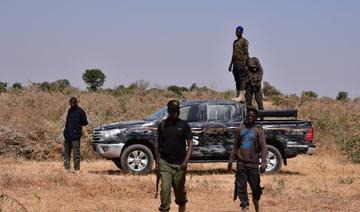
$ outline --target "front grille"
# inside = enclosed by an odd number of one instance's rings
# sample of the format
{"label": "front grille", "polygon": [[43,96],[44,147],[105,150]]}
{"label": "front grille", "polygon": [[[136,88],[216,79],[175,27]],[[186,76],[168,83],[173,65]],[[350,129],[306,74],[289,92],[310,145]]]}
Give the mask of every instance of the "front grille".
{"label": "front grille", "polygon": [[101,137],[102,139],[101,132],[100,130],[94,130],[93,135],[93,140],[92,138],[93,142],[97,142],[100,141]]}

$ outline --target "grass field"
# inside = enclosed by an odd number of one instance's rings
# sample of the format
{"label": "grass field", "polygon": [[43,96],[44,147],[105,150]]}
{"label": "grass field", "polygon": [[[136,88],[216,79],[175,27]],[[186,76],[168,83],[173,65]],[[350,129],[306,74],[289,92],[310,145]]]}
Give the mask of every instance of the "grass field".
{"label": "grass field", "polygon": [[[103,160],[83,161],[80,175],[68,174],[64,172],[61,162],[41,162],[6,159],[0,159],[0,192],[20,202],[30,211],[157,211],[160,199],[154,199],[155,191],[155,175],[136,176],[125,174],[117,169],[112,162]],[[289,164],[282,169],[278,174],[262,176],[262,184],[265,188],[262,198],[263,211],[357,211],[360,207],[360,165],[349,162],[344,158],[332,157],[327,154],[321,154],[299,156],[289,160]],[[188,198],[189,198],[188,211],[239,211],[239,201],[232,202],[234,174],[226,171],[224,162],[216,164],[190,164],[187,180]],[[11,210],[10,204],[3,200],[2,207]],[[172,211],[177,211],[176,205],[172,203]],[[254,211],[252,204],[250,209]]]}

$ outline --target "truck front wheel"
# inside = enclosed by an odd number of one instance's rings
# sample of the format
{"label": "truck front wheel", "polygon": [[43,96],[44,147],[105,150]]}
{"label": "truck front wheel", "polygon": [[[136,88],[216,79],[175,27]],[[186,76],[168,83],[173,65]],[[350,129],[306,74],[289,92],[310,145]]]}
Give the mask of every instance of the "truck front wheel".
{"label": "truck front wheel", "polygon": [[267,158],[267,162],[266,173],[274,173],[280,170],[283,162],[281,154],[278,149],[271,145],[267,145],[268,154],[266,160]]}
{"label": "truck front wheel", "polygon": [[143,174],[148,173],[151,171],[154,160],[152,153],[150,149],[144,145],[138,144],[128,146],[121,155],[120,159],[122,168],[125,172],[129,172],[133,174]]}

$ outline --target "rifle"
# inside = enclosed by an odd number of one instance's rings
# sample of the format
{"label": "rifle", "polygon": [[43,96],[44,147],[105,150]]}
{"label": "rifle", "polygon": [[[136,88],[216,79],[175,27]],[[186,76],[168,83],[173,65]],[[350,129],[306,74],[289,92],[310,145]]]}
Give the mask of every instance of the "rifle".
{"label": "rifle", "polygon": [[160,173],[159,169],[157,169],[155,170],[156,176],[156,190],[155,199],[157,199],[158,194],[158,190],[160,179],[161,175],[160,177]]}

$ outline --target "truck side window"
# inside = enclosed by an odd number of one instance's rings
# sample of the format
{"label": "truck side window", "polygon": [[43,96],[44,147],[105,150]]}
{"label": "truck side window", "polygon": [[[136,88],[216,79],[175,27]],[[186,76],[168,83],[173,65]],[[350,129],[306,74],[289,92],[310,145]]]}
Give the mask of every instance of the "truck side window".
{"label": "truck side window", "polygon": [[200,121],[200,107],[198,106],[185,106],[180,108],[180,114],[179,118],[183,120],[185,120],[189,122],[196,122]]}
{"label": "truck side window", "polygon": [[218,104],[220,105],[207,105],[207,121],[221,121],[225,122],[233,120],[236,112],[236,107],[233,105],[225,105],[227,104],[222,105]]}

